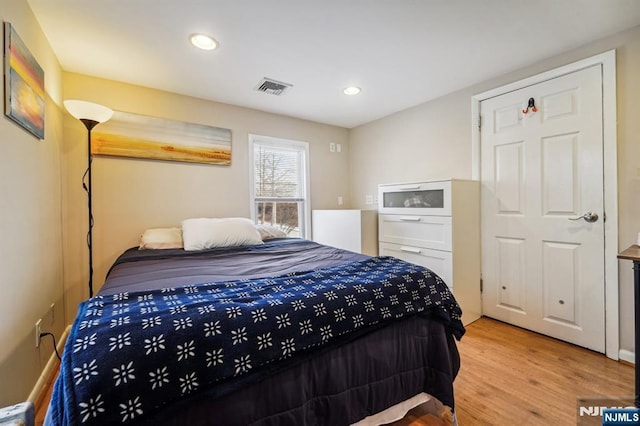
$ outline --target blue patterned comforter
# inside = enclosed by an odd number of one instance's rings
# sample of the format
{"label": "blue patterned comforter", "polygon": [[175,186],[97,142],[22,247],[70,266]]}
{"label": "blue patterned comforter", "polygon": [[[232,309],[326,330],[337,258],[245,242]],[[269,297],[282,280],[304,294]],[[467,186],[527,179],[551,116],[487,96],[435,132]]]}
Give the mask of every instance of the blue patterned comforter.
{"label": "blue patterned comforter", "polygon": [[426,315],[440,319],[459,340],[464,332],[460,309],[447,287],[440,278],[427,269],[389,257],[379,257],[318,270],[294,273],[278,277],[210,283],[184,287],[95,297],[81,304],[65,348],[59,378],[55,385],[47,421],[54,425],[133,423],[165,405],[193,395],[278,362],[294,359],[297,354],[330,344],[342,336],[410,315]]}

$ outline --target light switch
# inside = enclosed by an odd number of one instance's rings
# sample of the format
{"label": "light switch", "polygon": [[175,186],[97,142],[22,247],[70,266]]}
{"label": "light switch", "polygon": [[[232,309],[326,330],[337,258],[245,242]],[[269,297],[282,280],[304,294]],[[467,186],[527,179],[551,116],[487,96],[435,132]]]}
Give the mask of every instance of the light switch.
{"label": "light switch", "polygon": [[336,145],[336,152],[340,153],[341,151],[341,145],[342,144],[338,143]]}

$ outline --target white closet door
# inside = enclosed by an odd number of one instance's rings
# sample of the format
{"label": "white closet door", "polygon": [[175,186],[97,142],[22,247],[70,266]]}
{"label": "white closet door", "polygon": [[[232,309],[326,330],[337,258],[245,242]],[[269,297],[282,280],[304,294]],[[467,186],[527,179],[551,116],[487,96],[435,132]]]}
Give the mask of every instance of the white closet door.
{"label": "white closet door", "polygon": [[[602,118],[602,66],[598,65],[481,102],[481,179],[483,278],[483,314],[601,352],[605,349],[603,153]],[[534,98],[538,110],[524,113],[529,98]]]}

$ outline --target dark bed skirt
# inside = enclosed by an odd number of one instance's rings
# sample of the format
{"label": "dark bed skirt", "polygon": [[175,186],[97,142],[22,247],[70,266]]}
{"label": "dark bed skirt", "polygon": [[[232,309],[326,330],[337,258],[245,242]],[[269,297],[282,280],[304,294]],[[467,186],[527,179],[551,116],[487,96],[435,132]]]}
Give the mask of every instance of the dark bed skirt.
{"label": "dark bed skirt", "polygon": [[422,392],[432,395],[449,407],[454,407],[453,380],[459,369],[459,356],[454,339],[440,322],[417,316],[396,322],[360,337],[343,346],[320,352],[283,371],[279,371],[260,381],[244,387],[226,396],[215,398],[207,394],[166,408],[156,413],[146,424],[181,425],[267,426],[276,425],[317,426],[324,425],[337,426],[351,424]]}

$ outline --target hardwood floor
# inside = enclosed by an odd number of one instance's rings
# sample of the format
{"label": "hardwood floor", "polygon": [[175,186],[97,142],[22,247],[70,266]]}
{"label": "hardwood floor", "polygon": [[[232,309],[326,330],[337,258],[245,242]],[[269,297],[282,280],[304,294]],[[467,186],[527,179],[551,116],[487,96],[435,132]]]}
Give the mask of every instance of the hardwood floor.
{"label": "hardwood floor", "polygon": [[[577,397],[629,397],[634,396],[634,367],[627,364],[610,360],[601,354],[487,318],[482,318],[467,327],[467,332],[458,346],[461,356],[461,370],[454,383],[457,419],[460,425],[575,425],[577,421]],[[419,417],[414,422],[400,424],[417,426],[428,424],[420,422]]]}
{"label": "hardwood floor", "polygon": [[35,426],[41,426],[43,425],[46,412],[51,396],[53,389],[53,383],[57,375],[57,370],[55,375],[49,383],[48,381],[46,392],[43,396],[41,400],[36,407],[35,419],[34,420]]}
{"label": "hardwood floor", "polygon": [[[458,346],[461,357],[461,370],[454,384],[456,401],[456,414],[460,426],[479,425],[575,425],[577,420],[577,397],[632,397],[634,393],[634,367],[624,363],[613,361],[598,353],[486,318],[482,318],[467,327],[467,332]],[[433,425],[430,416],[417,407],[392,426],[420,426]],[[43,405],[37,409],[36,424],[41,424],[49,398],[45,398]]]}

